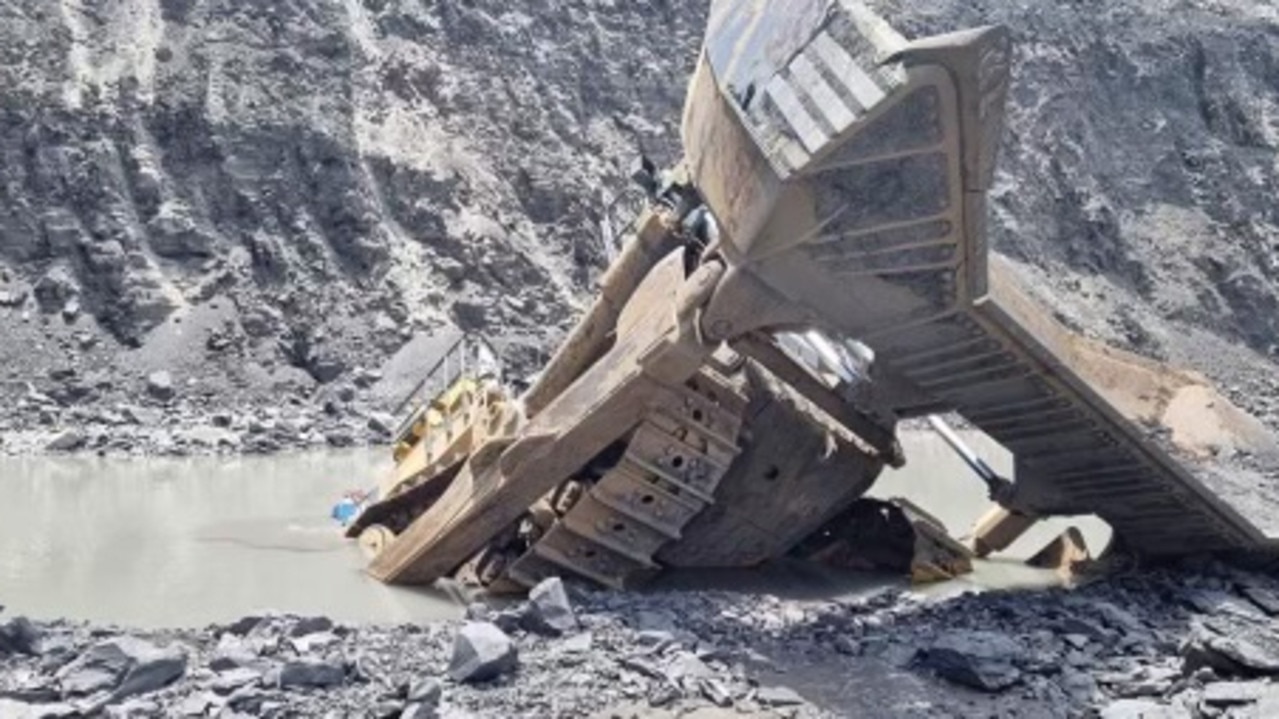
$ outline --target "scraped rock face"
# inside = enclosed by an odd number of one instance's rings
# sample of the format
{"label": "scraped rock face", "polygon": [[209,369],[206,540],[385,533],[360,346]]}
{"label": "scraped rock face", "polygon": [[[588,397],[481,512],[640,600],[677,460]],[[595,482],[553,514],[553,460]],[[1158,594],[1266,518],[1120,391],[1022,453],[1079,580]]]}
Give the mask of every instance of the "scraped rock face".
{"label": "scraped rock face", "polygon": [[[109,4],[18,0],[7,4],[0,34],[0,328],[0,391],[15,399],[57,362],[99,371],[98,401],[116,403],[140,395],[148,372],[172,371],[179,399],[238,406],[278,405],[282,392],[314,400],[316,388],[381,364],[414,335],[459,328],[487,333],[522,373],[533,370],[587,297],[605,256],[596,233],[603,201],[627,188],[627,165],[641,147],[663,164],[678,158],[677,125],[687,79],[704,26],[705,2],[419,2],[372,0],[248,4],[226,0],[123,0]],[[1277,10],[1264,0],[1050,4],[992,0],[873,0],[870,4],[908,35],[917,36],[991,22],[1009,24],[1019,44],[1000,178],[991,199],[993,240],[1065,321],[1095,336],[1216,373],[1232,398],[1263,412],[1274,412],[1273,355],[1279,340],[1279,210],[1273,200],[1279,127]],[[36,422],[47,408],[3,422]]]}

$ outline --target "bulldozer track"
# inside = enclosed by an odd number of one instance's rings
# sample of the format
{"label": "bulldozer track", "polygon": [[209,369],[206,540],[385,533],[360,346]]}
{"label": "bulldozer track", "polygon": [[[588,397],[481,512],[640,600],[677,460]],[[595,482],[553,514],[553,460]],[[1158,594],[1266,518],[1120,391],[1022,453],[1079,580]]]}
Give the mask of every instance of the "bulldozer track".
{"label": "bulldozer track", "polygon": [[[1011,316],[1002,312],[987,316],[1004,297],[995,294],[983,307],[881,338],[881,355],[908,377],[921,383],[1013,453],[1018,462],[1018,476],[1032,491],[1031,503],[1049,513],[1096,513],[1109,522],[1132,548],[1152,555],[1250,547],[1261,541],[1255,530],[1190,472],[1185,461],[1172,457],[1100,397],[1063,358],[1053,356]],[[946,374],[945,369],[965,367],[993,343],[1002,349],[990,359],[978,360],[980,369]],[[915,358],[929,356],[927,363]]]}
{"label": "bulldozer track", "polygon": [[739,453],[737,442],[747,401],[741,390],[716,370],[706,366],[685,385],[673,388],[678,404],[662,406],[649,413],[631,435],[622,458],[595,481],[572,480],[589,486],[524,554],[507,568],[505,576],[519,585],[530,588],[543,579],[567,570],[617,589],[651,575],[660,567],[652,558],[663,547],[680,539],[682,529],[713,500],[715,490]]}

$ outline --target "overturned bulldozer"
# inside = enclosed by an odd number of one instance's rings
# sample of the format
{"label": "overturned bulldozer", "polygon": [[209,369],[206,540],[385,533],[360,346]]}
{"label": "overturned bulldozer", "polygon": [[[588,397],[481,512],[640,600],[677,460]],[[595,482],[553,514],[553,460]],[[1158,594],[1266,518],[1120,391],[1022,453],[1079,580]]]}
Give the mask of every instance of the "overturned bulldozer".
{"label": "overturned bulldozer", "polygon": [[551,574],[572,573],[620,588],[668,567],[744,566],[766,561],[795,549],[822,555],[819,530],[846,541],[860,533],[832,531],[831,521],[860,521],[851,507],[885,467],[907,461],[894,436],[898,420],[955,411],[1006,446],[1016,457],[1015,481],[992,487],[997,506],[971,542],[980,554],[1000,550],[1040,516],[1099,514],[1128,550],[1152,555],[1273,547],[1279,528],[1257,496],[1279,473],[1279,452],[1269,431],[1216,394],[1202,378],[1090,342],[1067,331],[1018,289],[1013,275],[986,247],[986,194],[993,176],[1011,60],[1010,35],[997,26],[908,41],[856,0],[804,0],[779,4],[717,0],[684,110],[684,161],[669,173],[641,172],[650,199],[602,281],[599,295],[529,390],[516,400],[495,384],[475,380],[452,395],[422,395],[398,441],[396,476],[349,530],[371,548],[370,574],[389,583],[424,583],[455,574],[494,588],[528,586]]}

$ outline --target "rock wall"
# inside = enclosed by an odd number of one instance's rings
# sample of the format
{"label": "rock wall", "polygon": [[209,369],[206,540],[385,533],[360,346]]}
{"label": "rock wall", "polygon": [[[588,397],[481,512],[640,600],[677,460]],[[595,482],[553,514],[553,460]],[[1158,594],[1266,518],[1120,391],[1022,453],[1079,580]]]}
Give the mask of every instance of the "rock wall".
{"label": "rock wall", "polygon": [[[349,0],[240,3],[223,0],[13,0],[0,9],[0,327],[0,394],[17,403],[32,390],[56,395],[69,376],[79,383],[72,403],[24,405],[0,427],[92,423],[84,407],[132,400],[144,393],[146,373],[168,370],[194,418],[215,408],[324,404],[326,388],[378,367],[416,335],[458,327],[492,335],[522,372],[534,369],[584,301],[605,258],[595,230],[605,201],[628,186],[626,167],[640,148],[664,163],[678,156],[677,121],[707,2]],[[992,204],[994,241],[1062,320],[1088,334],[1211,372],[1235,399],[1274,419],[1279,322],[1279,163],[1279,10],[1264,0],[1032,3],[1015,0],[872,0],[871,5],[912,37],[995,21],[1009,24],[1019,41],[1009,125]]]}
{"label": "rock wall", "polygon": [[998,182],[991,194],[992,246],[1018,263],[1028,287],[1076,329],[1151,356],[1199,368],[1224,383],[1234,399],[1276,420],[1274,363],[1279,354],[1279,209],[1274,197],[1279,178],[1279,6],[1263,0],[1175,0],[1045,3],[1010,0],[873,0],[870,4],[910,37],[991,23],[1012,27],[1017,47]]}
{"label": "rock wall", "polygon": [[23,392],[27,381],[47,390],[49,366],[69,366],[111,385],[101,396],[138,394],[143,370],[166,369],[215,403],[275,404],[361,366],[375,368],[413,336],[454,327],[487,333],[510,347],[514,362],[526,371],[571,319],[605,260],[597,233],[602,196],[627,187],[628,163],[642,148],[664,162],[677,157],[677,115],[703,22],[699,4],[587,2],[300,2],[19,0],[0,9],[0,306],[0,325],[21,342],[1,347],[10,394]]}

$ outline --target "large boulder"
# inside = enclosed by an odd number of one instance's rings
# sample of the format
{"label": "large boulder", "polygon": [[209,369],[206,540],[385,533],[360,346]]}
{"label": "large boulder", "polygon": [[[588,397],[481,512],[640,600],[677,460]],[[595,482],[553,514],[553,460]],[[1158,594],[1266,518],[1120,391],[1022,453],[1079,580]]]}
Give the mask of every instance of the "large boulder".
{"label": "large boulder", "polygon": [[564,587],[562,580],[558,577],[552,577],[542,581],[529,592],[527,605],[524,616],[524,623],[527,628],[536,632],[553,636],[558,636],[577,630],[578,622]]}
{"label": "large boulder", "polygon": [[487,622],[468,622],[459,631],[455,639],[453,653],[448,670],[449,675],[457,682],[478,682],[490,680],[515,670],[518,663],[517,652],[510,638],[495,625]]}
{"label": "large boulder", "polygon": [[175,646],[161,648],[143,640],[131,637],[120,637],[96,643],[70,663],[58,670],[55,676],[65,696],[83,696],[105,691],[110,692],[113,701],[158,690],[180,678],[186,670],[187,660],[185,653]]}

